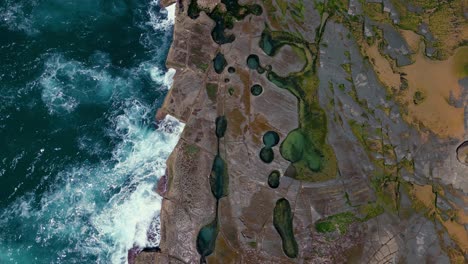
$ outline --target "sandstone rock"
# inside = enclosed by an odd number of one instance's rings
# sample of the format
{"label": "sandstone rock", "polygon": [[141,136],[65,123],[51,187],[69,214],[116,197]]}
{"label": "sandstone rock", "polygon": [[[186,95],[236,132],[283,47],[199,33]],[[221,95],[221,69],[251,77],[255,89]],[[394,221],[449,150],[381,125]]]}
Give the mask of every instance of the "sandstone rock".
{"label": "sandstone rock", "polygon": [[[267,79],[265,75],[247,67],[247,57],[252,54],[258,56],[261,67],[269,65],[281,76],[301,71],[305,63],[291,45],[283,46],[275,57],[268,57],[259,46],[260,36],[266,24],[278,31],[278,25],[262,1],[263,13],[258,16],[249,15],[239,21],[235,21],[233,29],[228,31],[236,36],[235,41],[219,46],[212,39],[210,35],[215,23],[204,11],[194,21],[186,15],[189,0],[178,2],[178,11],[174,31],[174,40],[167,59],[167,66],[177,69],[173,84],[158,115],[157,120],[167,113],[176,117],[186,124],[179,143],[168,161],[167,186],[161,213],[161,254],[143,254],[138,258],[169,263],[198,263],[200,259],[195,243],[199,229],[212,221],[217,213],[219,230],[214,251],[207,259],[208,263],[343,263],[347,261],[378,263],[397,260],[422,261],[422,255],[428,256],[431,260],[444,262],[448,258],[442,249],[445,245],[434,235],[442,230],[417,214],[401,216],[387,208],[369,220],[364,218],[368,214],[358,211],[368,205],[380,204],[383,190],[376,188],[375,180],[377,175],[386,173],[388,168],[398,167],[406,159],[413,160],[410,165],[398,169],[399,177],[409,185],[413,183],[428,184],[434,182],[458,187],[457,191],[445,190],[449,200],[456,204],[453,208],[462,208],[465,202],[450,195],[468,192],[468,180],[464,173],[467,166],[457,161],[456,145],[460,142],[438,139],[424,140],[419,131],[403,122],[397,103],[387,99],[386,91],[375,72],[363,58],[354,39],[344,37],[351,33],[343,25],[328,20],[321,41],[328,44],[320,48],[317,72],[320,82],[318,89],[318,101],[326,113],[328,132],[326,139],[336,153],[339,174],[335,178],[317,182],[300,181],[284,175],[291,172],[291,164],[280,155],[280,144],[290,132],[299,126],[297,98],[285,89],[281,89]],[[281,239],[273,224],[273,208],[279,198],[286,198],[291,206],[294,233],[299,249],[298,258],[288,258],[283,252]],[[209,176],[213,159],[218,150],[227,163],[229,178],[228,195],[220,199],[217,207],[210,189]],[[316,230],[317,221],[348,211],[358,218],[346,227],[346,232],[323,233]],[[288,30],[304,35],[304,39],[312,43],[315,38],[315,29],[320,23],[320,18],[312,3],[306,3],[303,9],[309,11],[302,28],[295,27],[287,14]],[[402,65],[409,63],[410,49],[394,29],[385,27],[385,36],[391,45],[386,51]],[[262,138],[267,131],[275,131],[280,136],[280,143],[272,148],[274,159],[270,164],[261,160],[259,154],[264,145]],[[225,116],[228,124],[225,136],[218,141],[215,135],[215,118]],[[411,211],[412,198],[397,188],[392,194],[399,193],[400,210]],[[225,57],[227,66],[223,71],[215,72],[212,62],[218,52]],[[274,169],[281,173],[279,188],[270,188],[267,183],[268,176]],[[205,0],[197,3],[211,9],[220,1]],[[261,85],[262,92],[254,97],[251,92],[252,85]],[[394,20],[398,18],[389,2],[384,1]],[[356,1],[351,1],[353,12],[361,12],[361,8]],[[362,126],[362,135],[358,135],[352,121]],[[451,207],[441,200],[439,204],[448,211]],[[425,240],[422,250],[418,246],[418,238]],[[379,150],[379,145],[392,149],[385,152]],[[345,62],[349,63],[348,71],[341,65]],[[239,1],[245,5],[251,1]]]}

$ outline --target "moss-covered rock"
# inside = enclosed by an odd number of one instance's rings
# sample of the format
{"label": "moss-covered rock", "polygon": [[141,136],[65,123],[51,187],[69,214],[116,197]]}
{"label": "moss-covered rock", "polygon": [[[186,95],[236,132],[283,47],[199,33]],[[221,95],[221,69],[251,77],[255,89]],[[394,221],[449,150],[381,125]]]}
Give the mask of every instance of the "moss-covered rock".
{"label": "moss-covered rock", "polygon": [[315,224],[315,229],[318,231],[316,232],[325,233],[338,231],[340,234],[344,234],[347,232],[349,225],[355,222],[359,221],[359,219],[351,212],[343,212],[345,213],[341,213],[334,215],[330,216],[322,220],[317,221]]}

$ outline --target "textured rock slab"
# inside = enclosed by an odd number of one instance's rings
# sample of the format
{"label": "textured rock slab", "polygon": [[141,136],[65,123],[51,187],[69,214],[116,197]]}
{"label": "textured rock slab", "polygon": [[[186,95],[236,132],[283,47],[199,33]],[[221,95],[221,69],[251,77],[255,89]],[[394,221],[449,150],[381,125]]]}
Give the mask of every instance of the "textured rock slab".
{"label": "textured rock slab", "polygon": [[198,231],[201,227],[209,223],[214,218],[215,210],[215,200],[211,192],[209,181],[209,177],[211,170],[211,163],[213,159],[213,155],[198,147],[181,140],[176,147],[168,162],[169,178],[169,187],[164,200],[161,215],[161,248],[163,252],[189,263],[198,262],[199,258],[195,244]]}
{"label": "textured rock slab", "polygon": [[[372,68],[362,57],[353,39],[344,37],[349,33],[343,26],[329,21],[324,34],[320,57],[318,72],[320,81],[319,94],[320,103],[327,113],[329,131],[327,140],[334,148],[339,164],[339,174],[336,179],[320,183],[305,183],[283,176],[289,164],[279,153],[279,145],[273,147],[274,159],[271,163],[263,163],[258,154],[263,146],[262,137],[267,131],[277,131],[281,142],[289,132],[298,127],[297,100],[290,93],[273,85],[262,75],[245,67],[248,54],[258,54],[261,65],[271,64],[276,71],[284,74],[299,70],[303,64],[290,47],[286,47],[274,58],[268,57],[257,44],[266,21],[271,22],[270,14],[264,13],[260,16],[248,16],[242,21],[236,22],[232,32],[237,36],[234,42],[220,46],[214,44],[210,36],[214,23],[203,11],[196,20],[191,20],[182,13],[177,14],[173,44],[170,51],[167,65],[178,69],[174,84],[162,109],[187,123],[179,144],[168,162],[169,173],[169,189],[164,199],[162,211],[162,238],[161,247],[164,253],[188,263],[198,263],[199,259],[195,244],[197,231],[214,218],[215,209],[208,178],[217,143],[214,134],[214,121],[217,116],[225,115],[228,121],[228,128],[219,148],[227,163],[229,175],[229,194],[219,201],[219,231],[215,251],[208,258],[209,263],[342,263],[351,255],[358,261],[378,263],[400,258],[402,253],[419,262],[418,240],[404,239],[401,234],[430,239],[434,232],[426,223],[420,225],[424,227],[424,235],[414,235],[414,229],[391,214],[383,214],[365,224],[352,223],[345,235],[316,233],[314,226],[315,221],[334,214],[350,211],[377,199],[369,183],[376,170],[371,161],[377,157],[390,166],[395,164],[393,158],[367,154],[348,122],[352,120],[367,125],[370,132],[378,130],[388,132],[385,144],[394,146],[397,161],[414,156],[421,151],[427,152],[415,161],[416,175],[402,171],[408,181],[426,183],[435,179],[466,188],[461,165],[454,167],[456,142],[436,141],[444,156],[429,153],[437,148],[421,139],[418,132],[402,122],[397,105],[386,98],[386,92]],[[273,225],[272,214],[275,202],[282,197],[288,198],[292,208],[294,232],[300,249],[298,259],[287,259],[282,250],[281,240]],[[387,53],[400,63],[408,63],[409,51],[402,39],[384,33],[390,45]],[[312,3],[308,3],[304,8],[309,12],[304,21],[304,28],[298,29],[290,24],[283,29],[313,32],[320,21]],[[211,61],[219,51],[225,56],[228,66],[235,69],[217,74],[213,71]],[[434,260],[445,262],[446,256],[441,253],[439,245],[428,240],[423,251]],[[273,189],[267,185],[268,174],[277,169],[281,174],[279,188]],[[254,83],[263,86],[263,93],[254,97],[249,90]],[[350,1],[351,12],[361,12],[356,1]],[[181,1],[178,7],[179,12],[185,12],[189,1]],[[217,1],[198,1],[203,5],[213,7]],[[439,201],[440,208],[450,208],[450,204]],[[311,42],[316,34],[304,34]],[[402,203],[410,204],[409,198],[402,196]],[[349,63],[349,72],[345,71],[344,63]],[[388,1],[383,1],[392,14]],[[217,86],[207,89],[208,84]],[[451,176],[443,177],[449,171]],[[457,205],[464,202],[456,200]]]}
{"label": "textured rock slab", "polygon": [[178,119],[183,122],[187,122],[188,119],[191,113],[194,102],[200,90],[203,85],[203,81],[201,76],[195,72],[187,69],[177,71],[174,77],[174,81],[173,86],[169,92],[166,97],[165,102],[162,107],[164,112],[170,114]]}

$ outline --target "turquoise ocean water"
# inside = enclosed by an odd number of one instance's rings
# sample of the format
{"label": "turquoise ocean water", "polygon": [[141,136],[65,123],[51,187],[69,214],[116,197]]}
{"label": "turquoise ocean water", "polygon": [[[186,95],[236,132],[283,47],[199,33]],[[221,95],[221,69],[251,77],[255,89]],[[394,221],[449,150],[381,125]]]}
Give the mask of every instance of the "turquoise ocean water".
{"label": "turquoise ocean water", "polygon": [[127,263],[127,251],[133,247],[149,247],[158,245],[158,219],[161,198],[154,191],[155,182],[165,172],[165,161],[175,145],[182,126],[175,120],[168,118],[160,124],[155,124],[154,115],[170,86],[172,71],[165,69],[164,63],[172,38],[173,11],[161,10],[156,0],[0,0],[0,263]]}

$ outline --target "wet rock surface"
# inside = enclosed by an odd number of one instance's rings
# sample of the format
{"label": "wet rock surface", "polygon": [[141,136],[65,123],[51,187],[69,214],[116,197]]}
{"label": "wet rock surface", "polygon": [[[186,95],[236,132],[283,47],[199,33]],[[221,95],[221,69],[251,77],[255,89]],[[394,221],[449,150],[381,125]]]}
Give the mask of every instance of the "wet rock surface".
{"label": "wet rock surface", "polygon": [[[258,4],[263,11],[242,15],[228,8],[240,8],[235,1],[198,1],[197,6],[205,8],[191,17],[188,12],[191,1],[178,1],[173,43],[166,64],[177,70],[172,87],[160,111],[170,114],[187,124],[180,141],[168,161],[167,186],[161,213],[161,252],[145,252],[138,255],[135,263],[199,263],[200,259],[209,263],[378,263],[397,260],[408,263],[425,262],[443,263],[466,259],[467,249],[463,234],[467,224],[463,208],[467,206],[466,195],[468,188],[467,165],[462,163],[465,146],[459,139],[443,139],[427,130],[418,129],[403,120],[401,104],[393,100],[370,61],[363,56],[354,31],[339,18],[345,14],[360,16],[368,3],[349,1],[349,6],[337,6],[335,11],[305,1],[302,8],[292,1],[283,2],[290,8],[282,10],[276,1],[239,1],[244,5]],[[288,140],[290,155],[281,150],[290,133],[301,127],[301,106],[304,101],[317,103],[314,109],[322,109],[326,129],[322,141],[330,145],[336,159],[336,174],[313,181],[300,179],[301,167],[292,165],[291,161],[302,159],[294,145],[302,140]],[[395,27],[402,18],[391,1],[376,1],[382,3],[393,24],[379,24],[369,18],[360,20],[360,34],[375,38],[374,26],[379,27],[387,44],[381,51],[395,61],[396,67],[412,63],[413,53],[406,40]],[[287,76],[302,76],[308,67],[316,82],[307,83],[316,91],[305,95],[294,94],[272,78],[273,71],[280,79]],[[295,32],[277,51],[261,41],[267,25],[272,32]],[[216,12],[237,14],[239,19],[223,20],[222,30],[216,26]],[[225,162],[221,171],[215,165],[218,156]],[[228,177],[227,190],[213,183],[224,181]],[[252,90],[256,84],[262,88],[260,92]],[[217,54],[223,54],[223,59],[216,60]],[[313,161],[307,160],[314,170]],[[315,51],[307,55],[304,50]],[[213,29],[218,30],[214,38]]]}

